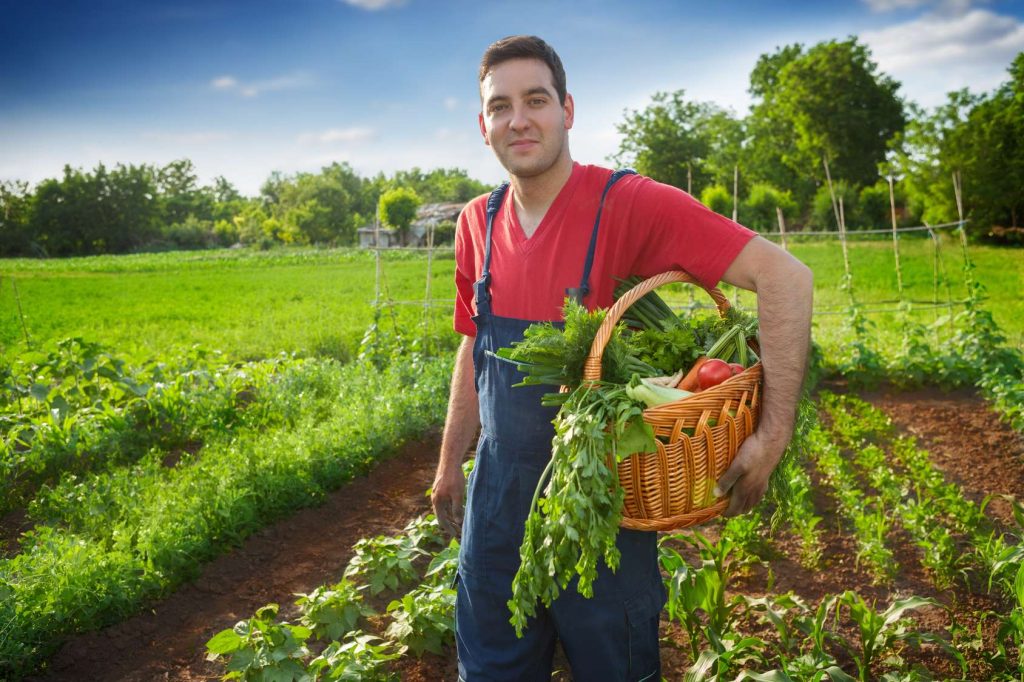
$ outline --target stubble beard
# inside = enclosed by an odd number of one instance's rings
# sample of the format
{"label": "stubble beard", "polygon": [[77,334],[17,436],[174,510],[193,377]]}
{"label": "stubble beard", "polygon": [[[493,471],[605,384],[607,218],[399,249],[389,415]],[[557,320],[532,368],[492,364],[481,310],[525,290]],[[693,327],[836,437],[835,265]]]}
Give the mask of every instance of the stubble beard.
{"label": "stubble beard", "polygon": [[[534,159],[515,160],[513,152],[509,151],[499,155],[499,160],[503,167],[513,176],[521,178],[533,178],[544,174],[556,165],[564,152],[566,141],[562,138],[558,145],[549,152],[545,149],[545,153]],[[539,143],[544,147],[544,140]]]}

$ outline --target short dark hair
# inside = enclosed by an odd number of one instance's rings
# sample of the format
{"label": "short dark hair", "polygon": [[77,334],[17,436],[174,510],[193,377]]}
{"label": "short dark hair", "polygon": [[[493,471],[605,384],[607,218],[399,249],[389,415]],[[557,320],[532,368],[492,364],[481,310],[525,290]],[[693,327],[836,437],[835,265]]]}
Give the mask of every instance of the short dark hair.
{"label": "short dark hair", "polygon": [[539,37],[524,35],[516,35],[503,38],[490,45],[484,53],[480,63],[479,80],[482,83],[488,73],[496,66],[503,62],[514,59],[538,59],[548,66],[552,74],[555,88],[560,104],[564,105],[566,97],[566,75],[561,61],[554,49]]}

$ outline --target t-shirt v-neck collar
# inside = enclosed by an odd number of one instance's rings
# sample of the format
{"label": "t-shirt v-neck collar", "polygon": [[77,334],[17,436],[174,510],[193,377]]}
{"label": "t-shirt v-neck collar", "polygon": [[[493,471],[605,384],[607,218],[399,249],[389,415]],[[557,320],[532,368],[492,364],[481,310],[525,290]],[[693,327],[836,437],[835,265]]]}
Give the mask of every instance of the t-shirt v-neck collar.
{"label": "t-shirt v-neck collar", "polygon": [[510,187],[503,209],[505,214],[505,225],[512,243],[520,254],[525,255],[537,248],[539,243],[545,240],[547,234],[556,230],[552,223],[556,223],[565,212],[566,207],[570,204],[576,189],[583,174],[582,167],[574,161],[571,174],[548,209],[531,237],[527,237],[520,223],[514,207],[514,190]]}

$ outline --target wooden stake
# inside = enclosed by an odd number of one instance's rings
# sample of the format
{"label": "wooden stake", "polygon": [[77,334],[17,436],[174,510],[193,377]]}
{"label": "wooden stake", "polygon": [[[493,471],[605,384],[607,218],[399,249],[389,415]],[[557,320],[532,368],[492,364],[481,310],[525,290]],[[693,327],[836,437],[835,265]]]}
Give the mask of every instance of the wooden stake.
{"label": "wooden stake", "polygon": [[837,222],[837,230],[840,220],[840,209],[836,199],[836,196],[831,178],[827,159],[823,154],[822,158],[832,203],[835,217]]}
{"label": "wooden stake", "polygon": [[734,165],[734,181],[733,204],[732,220],[737,223],[738,219],[738,165]]}
{"label": "wooden stake", "polygon": [[890,200],[892,233],[892,237],[897,278],[898,292],[898,298],[902,304],[903,299],[903,288],[900,257],[898,243],[897,227],[894,196],[894,183],[892,175],[888,175],[888,179]]}
{"label": "wooden stake", "polygon": [[785,221],[781,207],[777,206],[776,207],[777,218],[781,237],[781,243],[783,248],[788,251]]}

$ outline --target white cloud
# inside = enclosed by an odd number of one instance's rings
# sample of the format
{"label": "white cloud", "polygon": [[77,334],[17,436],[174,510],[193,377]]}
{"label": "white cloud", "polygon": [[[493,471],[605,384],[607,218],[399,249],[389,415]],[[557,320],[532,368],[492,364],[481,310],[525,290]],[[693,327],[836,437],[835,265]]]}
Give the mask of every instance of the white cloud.
{"label": "white cloud", "polygon": [[977,0],[863,0],[873,12],[881,13],[899,10],[913,9],[931,4],[937,12],[948,14],[962,14],[967,12],[973,4],[978,4]]}
{"label": "white cloud", "polygon": [[214,89],[229,92],[233,92],[245,97],[255,97],[266,92],[299,89],[311,85],[314,79],[308,74],[299,72],[273,78],[243,83],[233,76],[229,75],[221,76],[212,80],[209,85]]}
{"label": "white cloud", "polygon": [[881,69],[896,76],[912,74],[916,70],[930,71],[950,68],[983,67],[990,72],[994,69],[1004,72],[1017,53],[1024,49],[1024,25],[1016,17],[999,15],[984,9],[973,9],[960,16],[934,12],[885,29],[861,33],[860,38],[868,44]]}
{"label": "white cloud", "polygon": [[454,111],[458,108],[459,102],[458,98],[452,97],[445,98],[443,103],[446,110],[450,111]]}
{"label": "white cloud", "polygon": [[376,131],[368,127],[352,127],[348,128],[334,128],[316,133],[305,133],[298,136],[298,143],[306,145],[316,144],[347,143],[353,143],[367,141],[376,137]]}
{"label": "white cloud", "polygon": [[235,89],[238,85],[238,81],[232,76],[225,75],[213,80],[210,84],[214,89],[226,90]]}
{"label": "white cloud", "polygon": [[376,11],[404,5],[407,0],[342,0],[345,4],[369,11]]}

